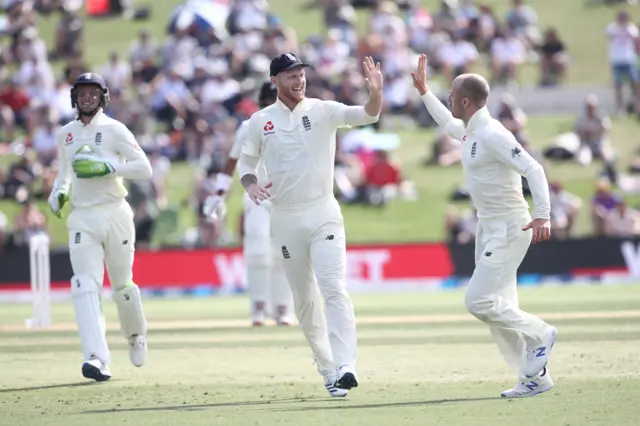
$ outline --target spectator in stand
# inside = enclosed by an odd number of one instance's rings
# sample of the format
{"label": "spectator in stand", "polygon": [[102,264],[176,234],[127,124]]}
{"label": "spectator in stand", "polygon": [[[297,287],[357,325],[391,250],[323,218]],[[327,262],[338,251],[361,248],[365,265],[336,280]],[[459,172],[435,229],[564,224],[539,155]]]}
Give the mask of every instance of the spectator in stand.
{"label": "spectator in stand", "polygon": [[381,206],[386,205],[389,201],[395,197],[403,180],[399,166],[390,161],[388,153],[383,150],[375,150],[375,159],[365,172],[365,184],[368,204],[375,206]]}
{"label": "spectator in stand", "polygon": [[608,211],[607,212],[604,218],[604,225],[605,235],[610,237],[629,238],[634,237],[640,234],[640,212],[634,209],[629,208],[624,200],[619,200],[615,207]]}
{"label": "spectator in stand", "polygon": [[539,85],[543,87],[551,86],[555,86],[561,83],[565,77],[568,58],[565,45],[559,37],[555,28],[548,28],[545,32],[543,40],[538,48],[540,55],[540,68],[541,76]]}
{"label": "spectator in stand", "polygon": [[615,183],[616,179],[616,174],[614,166],[614,153],[609,139],[609,135],[611,128],[611,122],[610,118],[600,112],[598,108],[598,98],[594,95],[589,95],[585,100],[585,107],[584,112],[577,120],[575,126],[575,132],[579,138],[580,142],[580,148],[577,157],[578,162],[583,165],[589,165],[593,158],[601,160],[605,167],[606,172],[610,180]]}
{"label": "spectator in stand", "polygon": [[616,106],[619,114],[624,111],[623,85],[625,81],[629,82],[632,93],[632,99],[634,99],[636,112],[640,115],[640,78],[638,66],[638,58],[637,49],[640,37],[640,33],[638,29],[630,20],[628,12],[624,11],[618,12],[616,21],[609,24],[606,29],[606,35],[608,39],[608,54],[614,82]]}
{"label": "spectator in stand", "polygon": [[550,186],[551,214],[551,221],[554,232],[553,237],[560,240],[564,240],[570,237],[572,229],[575,224],[582,205],[582,200],[577,196],[565,190],[559,182],[552,182]]}
{"label": "spectator in stand", "polygon": [[25,88],[18,83],[15,79],[9,79],[0,90],[0,116],[1,120],[0,124],[4,131],[4,141],[13,141],[15,126],[19,126],[30,134],[29,123],[29,110],[30,98]]}
{"label": "spectator in stand", "polygon": [[45,215],[42,213],[34,202],[32,198],[28,198],[22,202],[23,208],[17,215],[14,220],[14,244],[18,246],[27,245],[31,237],[34,235],[42,233],[47,233],[46,220]]}
{"label": "spectator in stand", "polygon": [[439,51],[439,61],[442,67],[442,73],[447,82],[451,83],[458,75],[470,72],[472,64],[478,59],[479,54],[474,44],[464,39],[462,32],[455,32],[451,38],[451,42],[444,44]]}
{"label": "spectator in stand", "polygon": [[528,49],[539,44],[540,36],[537,26],[537,15],[534,9],[530,6],[525,4],[525,0],[512,0],[513,7],[506,13],[505,22],[507,27],[513,34],[513,35],[523,43],[524,47]]}
{"label": "spectator in stand", "polygon": [[510,30],[503,28],[496,31],[496,34],[491,46],[492,80],[494,85],[501,83],[506,83],[510,85],[516,84],[518,80],[518,72],[520,67],[524,62],[526,58],[526,52],[521,40],[515,37]]}
{"label": "spectator in stand", "polygon": [[614,193],[612,190],[611,184],[606,180],[602,180],[597,183],[595,193],[591,205],[591,214],[593,229],[593,233],[597,236],[606,236],[606,218],[613,209],[615,209],[622,200],[621,197]]}

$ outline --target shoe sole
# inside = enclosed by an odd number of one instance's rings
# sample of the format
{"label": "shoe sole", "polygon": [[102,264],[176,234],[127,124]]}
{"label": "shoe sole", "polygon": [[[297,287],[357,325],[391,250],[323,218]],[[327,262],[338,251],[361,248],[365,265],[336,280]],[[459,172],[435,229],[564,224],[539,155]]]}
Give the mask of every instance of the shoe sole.
{"label": "shoe sole", "polygon": [[88,363],[84,363],[82,367],[82,373],[85,378],[92,379],[99,382],[110,380],[111,376],[105,375],[100,371],[100,369]]}
{"label": "shoe sole", "polygon": [[550,391],[553,387],[553,385],[550,386],[541,388],[536,390],[529,393],[516,396],[508,396],[503,393],[501,394],[501,398],[506,398],[510,399],[517,398],[522,398],[531,397]]}
{"label": "shoe sole", "polygon": [[353,388],[358,387],[358,383],[353,373],[347,372],[341,378],[337,380],[334,386],[340,389],[349,390]]}

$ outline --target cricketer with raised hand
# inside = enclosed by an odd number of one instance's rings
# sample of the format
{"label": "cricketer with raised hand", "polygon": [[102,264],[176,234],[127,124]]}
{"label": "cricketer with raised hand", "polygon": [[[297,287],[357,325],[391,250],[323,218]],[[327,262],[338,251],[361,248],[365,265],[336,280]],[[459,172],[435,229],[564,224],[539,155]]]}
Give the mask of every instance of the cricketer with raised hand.
{"label": "cricketer with raised hand", "polygon": [[[333,195],[334,167],[337,128],[366,125],[377,122],[381,110],[383,77],[379,65],[369,57],[363,62],[369,98],[363,106],[348,106],[341,103],[305,97],[306,81],[305,70],[308,66],[292,53],[285,53],[273,59],[270,66],[271,81],[276,85],[278,98],[274,104],[254,114],[249,121],[246,138],[238,165],[242,183],[251,200],[257,204],[270,198],[272,204],[271,221],[271,232],[280,249],[286,275],[293,294],[295,311],[302,330],[311,348],[326,387],[331,396],[345,396],[349,389],[358,386],[355,367],[357,346],[356,329],[353,305],[346,288],[346,248],[344,224],[339,204]],[[257,177],[257,165],[263,161],[269,183],[262,186]],[[325,300],[326,318],[321,303],[320,293]]]}
{"label": "cricketer with raised hand", "polygon": [[101,300],[105,263],[109,277],[122,331],[127,341],[131,363],[139,367],[145,363],[147,352],[146,338],[147,325],[143,310],[139,288],[133,281],[132,270],[134,255],[135,232],[132,209],[125,200],[127,193],[122,179],[149,179],[152,174],[151,165],[131,132],[121,123],[105,115],[103,109],[109,101],[109,92],[103,77],[94,73],[85,73],[78,77],[71,90],[71,104],[78,112],[78,118],[61,128],[57,137],[59,148],[59,171],[49,198],[50,207],[54,214],[61,218],[64,204],[70,202],[70,211],[67,221],[70,257],[74,275],[71,279],[71,292],[84,359],[82,370],[84,377],[100,381],[107,380],[112,376],[108,366],[111,356],[106,340],[105,318],[102,313]]}
{"label": "cricketer with raised hand", "polygon": [[[523,311],[519,307],[517,291],[517,271],[531,244],[548,240],[550,236],[550,200],[548,183],[543,168],[518,143],[512,133],[490,115],[486,105],[490,87],[484,78],[476,74],[464,74],[457,77],[452,84],[449,98],[450,112],[431,92],[427,84],[427,56],[421,54],[416,72],[412,72],[413,82],[430,114],[442,129],[462,143],[462,162],[466,184],[478,216],[476,238],[475,269],[466,290],[465,301],[468,312],[489,325],[493,337],[505,359],[518,374],[518,382],[514,388],[502,392],[503,397],[528,397],[550,390],[554,384],[546,367],[557,333],[556,329],[538,317]],[[529,184],[534,203],[533,220],[529,212],[529,206],[523,195],[521,176],[525,176]]]}

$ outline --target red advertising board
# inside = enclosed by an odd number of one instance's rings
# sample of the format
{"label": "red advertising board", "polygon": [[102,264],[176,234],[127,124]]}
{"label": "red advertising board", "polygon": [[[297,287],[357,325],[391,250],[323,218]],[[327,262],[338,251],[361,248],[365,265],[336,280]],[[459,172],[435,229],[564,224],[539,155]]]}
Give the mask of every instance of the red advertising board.
{"label": "red advertising board", "polygon": [[[166,251],[150,252],[137,252],[134,265],[134,281],[144,288],[187,287],[203,285],[212,285],[216,287],[245,288],[245,268],[241,249],[227,250]],[[362,285],[379,285],[398,282],[435,279],[451,276],[455,271],[447,246],[443,244],[413,244],[404,245],[350,246],[347,251],[347,282]]]}

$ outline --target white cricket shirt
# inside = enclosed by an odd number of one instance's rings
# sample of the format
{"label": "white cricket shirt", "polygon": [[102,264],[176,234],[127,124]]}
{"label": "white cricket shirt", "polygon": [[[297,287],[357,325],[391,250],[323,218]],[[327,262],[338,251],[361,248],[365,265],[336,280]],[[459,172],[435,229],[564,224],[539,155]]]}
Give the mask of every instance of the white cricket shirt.
{"label": "white cricket shirt", "polygon": [[[150,162],[140,147],[134,136],[125,125],[109,117],[100,110],[86,126],[80,120],[74,120],[61,128],[58,133],[57,138],[60,156],[59,163],[58,182],[61,188],[67,191],[71,190],[71,196],[70,200],[73,207],[86,207],[116,202],[123,199],[128,195],[122,179],[149,179],[153,175]],[[88,145],[99,157],[109,161],[114,166],[115,172],[107,176],[81,179],[77,178],[72,168],[73,157],[77,150],[84,145]]]}
{"label": "white cricket shirt", "polygon": [[516,140],[512,133],[505,128],[500,122],[492,118],[486,107],[481,108],[471,118],[466,127],[462,121],[454,118],[449,111],[429,90],[422,98],[434,120],[452,137],[462,141],[462,161],[467,189],[480,219],[490,219],[528,212],[529,206],[523,195],[521,175],[527,178],[534,202],[533,218],[550,219],[550,200],[548,184],[542,167]]}
{"label": "white cricket shirt", "polygon": [[334,167],[336,144],[336,132],[339,127],[357,126],[374,123],[378,120],[378,116],[369,116],[365,111],[363,106],[348,106],[341,103],[310,98],[304,98],[292,111],[279,100],[273,104],[255,113],[249,120],[246,139],[242,151],[242,155],[261,160],[265,168],[268,181],[273,184],[270,190],[273,205],[277,207],[295,207],[309,205],[318,200],[333,197]]}

